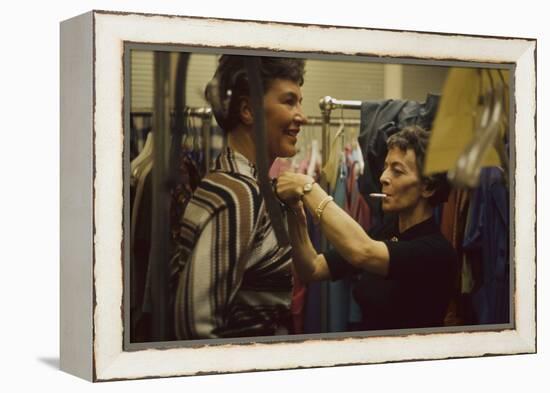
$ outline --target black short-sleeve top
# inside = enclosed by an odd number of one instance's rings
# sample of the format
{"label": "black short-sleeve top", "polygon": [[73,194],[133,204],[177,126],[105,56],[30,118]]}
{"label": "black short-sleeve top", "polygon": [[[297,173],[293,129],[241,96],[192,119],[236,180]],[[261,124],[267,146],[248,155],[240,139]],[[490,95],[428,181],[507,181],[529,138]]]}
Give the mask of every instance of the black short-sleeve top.
{"label": "black short-sleeve top", "polygon": [[362,311],[362,329],[367,330],[413,328],[442,326],[450,299],[453,293],[456,274],[457,258],[455,250],[449,242],[445,239],[433,217],[399,233],[397,219],[373,230],[369,234],[373,239],[383,241],[387,245],[389,252],[389,274],[384,277],[355,268],[333,249],[324,254],[333,280],[337,280],[350,275],[355,277],[353,294]]}

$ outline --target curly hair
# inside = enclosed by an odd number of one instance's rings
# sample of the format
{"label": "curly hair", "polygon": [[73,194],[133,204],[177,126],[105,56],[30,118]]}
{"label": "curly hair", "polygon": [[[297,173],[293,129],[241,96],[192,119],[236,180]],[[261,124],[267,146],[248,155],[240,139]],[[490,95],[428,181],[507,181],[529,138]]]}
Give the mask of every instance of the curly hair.
{"label": "curly hair", "polygon": [[[214,77],[217,78],[220,100],[229,100],[228,110],[226,117],[222,117],[219,113],[214,112],[218,124],[226,131],[232,130],[240,121],[240,114],[239,101],[238,97],[249,96],[249,84],[244,60],[248,56],[234,55],[222,55],[219,60],[217,68]],[[294,82],[300,86],[304,84],[305,65],[305,61],[301,59],[277,57],[270,57],[260,56],[260,74],[265,92],[269,89],[273,80],[278,79],[289,80]],[[210,101],[207,91],[205,91],[205,95],[208,101]]]}
{"label": "curly hair", "polygon": [[425,161],[426,152],[430,136],[430,132],[417,125],[413,125],[402,128],[402,130],[390,136],[386,142],[388,150],[396,147],[403,151],[411,149],[415,152],[417,169],[421,179],[427,186],[428,190],[435,190],[434,194],[427,199],[431,206],[435,206],[447,200],[450,190],[450,186],[447,180],[447,176],[445,172],[435,174],[428,176],[422,175]]}

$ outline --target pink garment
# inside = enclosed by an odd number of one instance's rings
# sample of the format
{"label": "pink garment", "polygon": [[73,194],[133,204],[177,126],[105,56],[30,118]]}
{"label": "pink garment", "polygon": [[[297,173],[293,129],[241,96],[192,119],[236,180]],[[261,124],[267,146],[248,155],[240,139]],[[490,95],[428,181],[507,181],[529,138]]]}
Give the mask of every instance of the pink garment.
{"label": "pink garment", "polygon": [[297,170],[295,171],[298,173],[300,173],[305,174],[307,171],[308,166],[309,168],[309,159],[306,158],[300,162]]}
{"label": "pink garment", "polygon": [[[290,313],[291,311],[293,334],[302,334],[304,331],[304,310],[306,295],[306,286],[302,283],[300,281],[293,268],[292,270],[293,282],[293,286],[291,298]],[[292,163],[289,159],[281,158],[276,158],[269,170],[269,176],[271,179],[276,178],[286,171],[293,171]],[[309,164],[309,160],[306,159],[301,162],[297,171],[301,173],[305,173]]]}
{"label": "pink garment", "polygon": [[[290,310],[291,308],[292,321],[294,330],[293,334],[300,334],[304,333],[305,306],[307,291],[307,286],[299,280],[293,269],[293,289]],[[307,157],[301,161],[296,169],[296,173],[306,173],[309,166],[309,159]]]}
{"label": "pink garment", "polygon": [[269,177],[273,179],[277,177],[281,174],[286,171],[290,171],[291,169],[291,164],[290,160],[283,158],[276,158],[271,167],[269,171]]}

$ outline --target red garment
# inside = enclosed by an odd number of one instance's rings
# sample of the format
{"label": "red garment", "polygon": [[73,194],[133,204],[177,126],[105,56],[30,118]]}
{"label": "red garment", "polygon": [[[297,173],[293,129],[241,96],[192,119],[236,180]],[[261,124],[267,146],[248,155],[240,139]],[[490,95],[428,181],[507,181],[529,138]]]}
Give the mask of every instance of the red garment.
{"label": "red garment", "polygon": [[[294,269],[292,269],[293,283],[292,295],[290,309],[292,320],[293,334],[304,334],[304,318],[307,287],[299,279]],[[277,177],[285,171],[292,170],[291,164],[288,160],[280,159],[276,159],[270,170],[270,177]],[[303,160],[300,164],[296,171],[300,173],[305,173],[307,169],[309,162],[308,160]]]}
{"label": "red garment", "polygon": [[304,310],[306,298],[306,286],[299,279],[294,269],[292,269],[293,281],[293,286],[291,303],[290,310],[292,317],[292,323],[294,331],[291,333],[298,334],[304,334]]}
{"label": "red garment", "polygon": [[[443,206],[441,221],[441,231],[444,236],[453,246],[457,252],[458,260],[458,273],[462,268],[462,247],[468,207],[469,193],[467,190],[459,190],[453,189],[449,195],[447,202]],[[460,312],[461,284],[461,274],[457,274],[457,278],[455,290],[455,294],[452,299],[444,322],[445,326],[455,326],[463,324],[464,319]]]}
{"label": "red garment", "polygon": [[453,232],[455,211],[456,209],[457,192],[454,188],[449,194],[447,202],[443,204],[442,212],[441,217],[441,223],[440,225],[442,234],[454,247],[455,245],[453,242]]}
{"label": "red garment", "polygon": [[370,209],[367,203],[363,197],[359,192],[355,171],[355,168],[359,166],[359,162],[355,161],[351,165],[348,175],[347,184],[347,196],[345,208],[349,215],[359,223],[365,231],[369,230],[371,225],[371,219]]}

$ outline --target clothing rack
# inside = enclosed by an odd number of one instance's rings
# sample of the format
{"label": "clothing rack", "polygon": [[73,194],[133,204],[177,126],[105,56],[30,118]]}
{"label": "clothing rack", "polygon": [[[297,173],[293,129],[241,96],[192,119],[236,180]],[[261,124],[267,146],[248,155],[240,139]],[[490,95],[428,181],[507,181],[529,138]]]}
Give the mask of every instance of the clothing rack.
{"label": "clothing rack", "polygon": [[[319,106],[321,110],[322,140],[322,167],[327,163],[329,157],[330,141],[330,125],[334,123],[331,121],[331,114],[334,109],[343,109],[360,110],[362,102],[353,100],[340,100],[329,96],[325,96],[319,100]],[[321,306],[320,310],[321,330],[324,332],[328,331],[328,306],[329,302],[328,287],[328,283],[324,283],[321,289],[321,296],[320,300]],[[321,248],[323,251],[327,249],[327,240],[325,236],[321,236]],[[321,186],[324,190],[328,190],[328,185],[325,179],[321,177]],[[360,119],[356,122],[360,124]],[[345,119],[343,124],[346,124]]]}
{"label": "clothing rack", "polygon": [[[185,117],[197,118],[202,120],[201,131],[202,137],[204,144],[205,163],[210,163],[210,152],[212,143],[211,138],[211,133],[210,131],[212,124],[213,113],[211,107],[186,107],[183,112]],[[153,117],[153,112],[147,111],[136,111],[130,113],[130,117],[140,117],[149,118]],[[176,114],[176,110],[170,110],[169,118],[174,119]],[[207,164],[206,171],[209,170],[208,166]]]}
{"label": "clothing rack", "polygon": [[[211,119],[213,115],[212,111],[210,107],[186,107],[184,110],[184,115],[188,116],[207,119]],[[137,111],[131,111],[130,114],[131,117],[141,117],[148,118],[153,116],[153,112],[146,110],[139,110]],[[176,111],[172,109],[169,113],[171,118],[175,116]]]}
{"label": "clothing rack", "polygon": [[320,99],[320,106],[322,110],[326,110],[330,111],[333,109],[360,109],[361,107],[362,101],[354,100],[341,100],[328,96],[326,96]]}
{"label": "clothing rack", "polygon": [[[312,140],[318,140],[321,148],[319,151],[322,151],[321,129],[325,124],[325,120],[320,116],[313,116],[307,115],[307,122],[301,127],[302,131],[299,138],[297,146],[310,146]],[[331,130],[334,130],[343,125],[348,129],[349,128],[354,131],[351,133],[345,133],[346,136],[349,136],[358,134],[360,123],[360,119],[356,118],[335,118],[330,119],[328,136],[330,140]]]}
{"label": "clothing rack", "polygon": [[[339,125],[343,122],[345,125],[356,126],[360,125],[360,119],[330,119],[328,124],[335,126]],[[315,126],[320,125],[324,125],[325,121],[323,117],[319,116],[320,117],[312,116],[308,116],[308,120],[305,126],[309,126],[311,125]]]}
{"label": "clothing rack", "polygon": [[207,107],[186,107],[185,112],[186,116],[198,118],[202,120],[201,132],[203,141],[204,161],[206,164],[205,169],[205,173],[208,173],[211,160],[211,148],[212,144],[211,133],[211,129],[213,113],[211,108]]}
{"label": "clothing rack", "polygon": [[[130,113],[130,118],[138,117],[151,119],[152,129],[160,131],[155,133],[155,140],[153,157],[165,158],[157,161],[165,164],[153,165],[153,203],[152,207],[153,215],[151,234],[152,241],[149,262],[153,261],[151,265],[151,308],[152,312],[151,337],[154,341],[164,341],[170,337],[171,331],[169,324],[171,311],[167,307],[169,295],[167,291],[168,283],[168,269],[165,262],[169,260],[169,248],[168,240],[170,236],[168,219],[169,215],[170,201],[169,191],[166,187],[166,180],[171,175],[166,154],[169,150],[172,131],[176,124],[176,110],[169,108],[165,100],[156,99],[154,111],[138,111]],[[201,120],[200,132],[202,141],[200,148],[203,152],[205,165],[204,170],[208,172],[211,155],[211,140],[212,110],[207,107],[186,107],[183,111],[184,118],[197,118]],[[164,86],[165,70],[154,80],[157,86]],[[166,67],[166,60],[161,58],[160,66]],[[155,96],[163,98],[162,93]]]}
{"label": "clothing rack", "polygon": [[354,100],[340,100],[329,96],[325,96],[319,100],[319,105],[322,115],[322,127],[323,125],[322,134],[322,163],[324,166],[328,158],[330,142],[330,133],[329,127],[331,123],[331,112],[335,109],[345,109],[360,110],[362,102]]}

